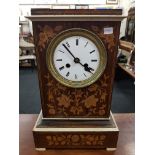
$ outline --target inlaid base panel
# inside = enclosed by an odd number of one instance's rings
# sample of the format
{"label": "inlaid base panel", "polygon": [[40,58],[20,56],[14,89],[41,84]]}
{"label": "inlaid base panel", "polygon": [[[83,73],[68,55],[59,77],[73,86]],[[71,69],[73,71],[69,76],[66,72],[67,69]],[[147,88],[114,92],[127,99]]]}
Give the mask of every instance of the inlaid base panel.
{"label": "inlaid base panel", "polygon": [[108,150],[108,148],[115,148],[117,147],[117,143],[119,131],[112,114],[112,112],[110,116],[110,120],[58,120],[46,120],[42,119],[42,113],[40,113],[40,114],[33,129],[33,133],[35,145],[36,148],[44,148],[44,150],[49,149],[104,149]]}

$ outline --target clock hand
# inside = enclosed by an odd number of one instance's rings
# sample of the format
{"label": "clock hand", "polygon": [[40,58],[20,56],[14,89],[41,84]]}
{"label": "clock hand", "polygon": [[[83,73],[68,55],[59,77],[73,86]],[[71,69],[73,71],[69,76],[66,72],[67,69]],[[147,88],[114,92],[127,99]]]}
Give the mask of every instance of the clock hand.
{"label": "clock hand", "polygon": [[93,71],[94,71],[94,69],[90,67],[88,68]]}
{"label": "clock hand", "polygon": [[75,57],[72,53],[67,47],[65,44],[62,44],[67,51],[71,54],[74,59],[75,59]]}
{"label": "clock hand", "polygon": [[78,63],[85,68],[84,69],[84,70],[89,72],[93,74],[90,70],[90,69],[87,64],[86,66],[84,63],[84,65],[79,61],[81,60],[77,58],[77,62],[75,63]]}
{"label": "clock hand", "polygon": [[74,56],[70,50],[69,50],[65,44],[62,44],[67,51],[71,54],[74,59],[75,64],[76,63],[79,63],[80,61],[80,59]]}
{"label": "clock hand", "polygon": [[85,62],[84,66],[87,67],[91,70],[94,71],[94,69],[90,67],[88,67],[88,64],[86,63]]}
{"label": "clock hand", "polygon": [[79,63],[80,65],[84,67],[84,70],[93,74],[91,71],[91,70],[95,70],[93,69],[89,67],[88,68],[88,64],[84,64],[84,65],[81,63],[79,58],[75,58],[74,61],[75,63]]}
{"label": "clock hand", "polygon": [[91,73],[92,74],[93,74],[90,69],[89,67],[85,67],[84,70]]}
{"label": "clock hand", "polygon": [[80,61],[80,59],[74,56],[70,50],[69,50],[65,44],[62,44],[67,51],[71,54],[74,59],[74,62],[77,63],[78,63],[84,67],[84,70],[89,72],[93,74],[90,70],[94,70],[92,68],[88,67],[88,64],[83,65]]}
{"label": "clock hand", "polygon": [[84,65],[82,64],[80,63],[82,62],[78,62],[84,67],[84,70],[91,73],[92,74],[94,73],[91,72],[91,68],[87,66],[89,65],[85,63]]}

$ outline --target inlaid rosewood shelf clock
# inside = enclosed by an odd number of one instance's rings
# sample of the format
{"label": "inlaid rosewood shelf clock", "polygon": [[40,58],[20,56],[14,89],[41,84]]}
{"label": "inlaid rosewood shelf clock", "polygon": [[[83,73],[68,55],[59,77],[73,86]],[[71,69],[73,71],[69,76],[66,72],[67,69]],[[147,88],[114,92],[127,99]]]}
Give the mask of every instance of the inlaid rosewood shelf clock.
{"label": "inlaid rosewood shelf clock", "polygon": [[32,9],[31,12],[32,16],[26,17],[32,20],[36,54],[37,58],[37,65],[40,89],[42,110],[37,120],[33,130],[34,141],[36,149],[39,150],[66,148],[90,148],[112,150],[116,149],[119,131],[112,114],[110,111],[111,107],[112,90],[116,60],[117,51],[120,28],[121,21],[124,17],[122,15],[122,10],[117,9],[113,10],[62,10],[40,9]]}

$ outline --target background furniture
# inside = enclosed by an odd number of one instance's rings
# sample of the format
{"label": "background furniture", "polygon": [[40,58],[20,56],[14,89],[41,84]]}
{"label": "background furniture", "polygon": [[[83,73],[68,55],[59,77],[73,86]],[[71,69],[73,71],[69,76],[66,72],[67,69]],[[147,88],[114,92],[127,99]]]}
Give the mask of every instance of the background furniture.
{"label": "background furniture", "polygon": [[134,78],[135,78],[135,64],[134,60],[135,52],[135,47],[133,43],[126,41],[124,41],[120,40],[119,45],[119,49],[121,50],[121,54],[125,55],[127,59],[127,63],[118,63],[118,66],[122,69],[128,74]]}
{"label": "background furniture", "polygon": [[20,27],[19,38],[19,65],[23,67],[27,67],[32,66],[33,68],[36,64],[36,59],[34,47],[33,40],[33,38],[29,30],[29,25],[28,21],[24,21],[19,23]]}
{"label": "background furniture", "polygon": [[127,23],[126,24],[125,39],[127,41],[135,43],[135,8],[133,7],[134,8],[130,8],[128,12]]}
{"label": "background furniture", "polygon": [[135,78],[135,50],[134,46],[135,40],[135,7],[131,7],[128,12],[128,14],[126,26],[125,36],[121,38],[120,42],[119,43],[119,49],[121,49],[121,54],[125,55],[127,58],[127,63],[118,63],[118,66],[133,78]]}
{"label": "background furniture", "polygon": [[31,43],[26,42],[23,38],[22,36],[19,41],[19,46],[20,50],[19,61],[20,66],[32,66],[34,67],[36,63],[36,58],[34,50],[34,45]]}

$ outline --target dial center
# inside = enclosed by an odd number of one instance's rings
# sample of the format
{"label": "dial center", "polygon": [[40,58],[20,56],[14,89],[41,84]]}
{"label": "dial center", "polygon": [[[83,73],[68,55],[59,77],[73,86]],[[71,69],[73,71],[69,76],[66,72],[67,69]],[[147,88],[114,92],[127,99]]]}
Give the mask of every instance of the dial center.
{"label": "dial center", "polygon": [[80,59],[76,57],[74,60],[75,63],[79,63],[80,61]]}

